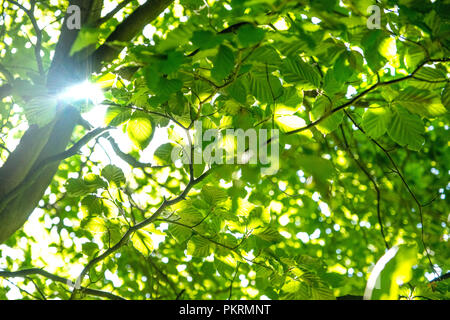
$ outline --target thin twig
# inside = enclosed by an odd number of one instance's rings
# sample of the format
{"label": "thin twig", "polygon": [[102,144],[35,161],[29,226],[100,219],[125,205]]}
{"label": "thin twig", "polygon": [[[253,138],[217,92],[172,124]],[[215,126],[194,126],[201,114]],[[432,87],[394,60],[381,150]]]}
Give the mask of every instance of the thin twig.
{"label": "thin twig", "polygon": [[[406,76],[399,78],[387,81],[382,82],[378,82],[373,85],[360,93],[348,101],[338,106],[326,113],[321,117],[305,126],[285,133],[287,135],[298,133],[310,129],[314,127],[333,114],[350,106],[356,102],[364,96],[381,86],[389,85],[413,78],[414,76],[425,64],[433,62],[445,62],[450,61],[450,58],[445,58],[441,59],[428,59],[424,61],[410,74]],[[269,138],[266,143],[270,143],[272,138]]]}
{"label": "thin twig", "polygon": [[239,269],[241,262],[238,262],[237,265],[235,273],[231,281],[231,282],[229,290],[229,295],[228,300],[231,300],[232,296],[232,294],[233,284],[239,271]]}
{"label": "thin twig", "polygon": [[114,9],[109,12],[103,17],[99,19],[96,23],[97,26],[99,26],[108,21],[109,20],[122,9],[133,0],[124,0],[119,4],[114,8]]}
{"label": "thin twig", "polygon": [[[202,181],[211,173],[213,169],[210,169],[201,175],[196,179],[191,175],[190,180],[185,188],[182,193],[175,198],[167,200],[165,199],[156,211],[149,217],[141,222],[136,224],[128,229],[122,237],[116,244],[104,251],[104,252],[88,262],[88,263],[82,271],[79,276],[77,281],[81,283],[87,274],[90,269],[98,263],[106,258],[115,252],[128,242],[131,235],[138,230],[148,225],[153,222],[163,213],[166,208],[171,206],[185,199],[189,192],[194,186]],[[77,290],[73,290],[72,296],[73,298]]]}
{"label": "thin twig", "polygon": [[45,72],[43,66],[41,55],[42,39],[42,32],[39,27],[37,23],[36,19],[34,15],[34,9],[36,1],[37,0],[32,0],[31,3],[31,8],[27,9],[22,5],[16,1],[12,0],[6,0],[9,2],[17,6],[25,12],[29,18],[32,24],[36,34],[36,43],[34,47],[35,49],[35,55],[39,73],[42,77],[45,76]]}
{"label": "thin twig", "polygon": [[365,167],[355,156],[351,150],[346,137],[344,129],[342,125],[340,125],[340,128],[342,135],[345,147],[350,156],[371,182],[376,192],[377,202],[377,216],[380,227],[381,234],[386,247],[389,251],[390,247],[387,241],[382,220],[381,213],[380,205],[381,199],[381,193],[378,185],[374,178]]}
{"label": "thin twig", "polygon": [[424,226],[423,217],[422,206],[417,197],[410,187],[397,165],[390,154],[389,151],[384,148],[379,142],[372,138],[368,136],[365,131],[353,118],[345,109],[344,112],[351,121],[362,133],[366,135],[369,140],[373,142],[376,146],[382,150],[392,165],[394,169],[393,170],[400,178],[403,184],[406,188],[408,192],[415,202],[418,209],[421,226],[421,241],[431,268],[436,275],[438,275],[438,273],[435,269],[433,264],[427,247],[424,240]]}
{"label": "thin twig", "polygon": [[137,160],[132,156],[129,154],[123,152],[113,138],[109,135],[106,138],[109,142],[116,155],[126,162],[131,166],[135,168],[152,168],[157,169],[166,167],[168,166],[157,166],[153,165],[150,163],[144,163]]}

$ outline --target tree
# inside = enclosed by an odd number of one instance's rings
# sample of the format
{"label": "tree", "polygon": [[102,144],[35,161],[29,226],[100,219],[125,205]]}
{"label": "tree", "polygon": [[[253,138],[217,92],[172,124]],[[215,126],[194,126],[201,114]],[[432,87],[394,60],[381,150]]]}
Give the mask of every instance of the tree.
{"label": "tree", "polygon": [[[318,1],[242,0],[220,1],[181,0],[123,1],[117,4],[101,0],[42,1],[2,1],[0,85],[1,112],[0,225],[0,277],[4,278],[0,296],[9,298],[11,287],[32,284],[33,291],[22,291],[24,298],[224,299],[228,298],[331,299],[351,294],[376,299],[421,298],[448,299],[448,186],[449,162],[448,145],[449,69],[448,5],[443,1]],[[208,128],[217,134],[206,138]],[[92,126],[102,116],[103,124]]]}

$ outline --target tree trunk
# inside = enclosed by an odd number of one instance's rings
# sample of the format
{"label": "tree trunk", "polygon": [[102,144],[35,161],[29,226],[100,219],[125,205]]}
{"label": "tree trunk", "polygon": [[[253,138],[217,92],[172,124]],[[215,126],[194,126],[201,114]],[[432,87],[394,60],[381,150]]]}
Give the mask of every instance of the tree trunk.
{"label": "tree trunk", "polygon": [[[59,166],[59,161],[46,166],[34,181],[30,181],[30,177],[37,165],[49,157],[63,152],[69,143],[74,128],[79,118],[79,112],[70,106],[60,105],[55,120],[40,128],[32,124],[22,137],[19,144],[0,169],[0,243],[5,241],[24,224],[44,194]],[[55,50],[55,54],[47,78],[47,87],[50,94],[60,92],[63,88],[79,82],[87,73],[88,59],[82,59],[78,56],[70,57],[69,52],[78,34],[78,30],[69,30],[64,22],[61,35]],[[85,25],[92,21],[98,20],[101,14],[98,6],[102,4],[102,0],[72,0],[69,4],[79,6],[81,10],[81,24]],[[14,189],[20,185],[27,186],[19,192],[14,193]],[[8,202],[4,203],[7,196]]]}
{"label": "tree trunk", "polygon": [[[44,194],[59,166],[59,161],[45,167],[34,181],[30,181],[31,173],[41,161],[64,151],[70,141],[71,136],[80,116],[77,110],[69,106],[61,106],[56,117],[52,122],[41,128],[34,125],[30,126],[23,136],[18,146],[0,169],[0,244],[5,241],[24,224]],[[102,62],[109,62],[117,56],[121,49],[117,44],[110,46],[109,42],[119,41],[124,42],[131,41],[148,24],[173,2],[173,0],[149,0],[135,10],[117,26],[107,39],[105,43],[97,49],[90,47],[73,56],[69,54],[79,30],[69,30],[63,22],[60,38],[56,46],[54,57],[47,78],[47,86],[50,93],[57,93],[69,86],[80,82],[93,72],[101,70]],[[96,26],[100,18],[104,0],[71,0],[69,4],[78,6],[81,10],[81,26]],[[4,86],[0,89],[0,94],[9,94],[11,87]],[[13,193],[18,185],[25,186],[20,192]],[[7,205],[4,199],[8,198]]]}
{"label": "tree trunk", "polygon": [[[10,189],[25,181],[29,175],[25,176],[26,173],[32,172],[36,165],[49,156],[58,154],[64,151],[69,141],[78,117],[78,112],[74,109],[69,107],[63,109],[58,119],[51,124],[43,128],[37,128],[33,126],[25,133],[18,147],[8,159],[4,166],[0,170],[0,181],[2,181],[2,187]],[[59,166],[59,162],[55,162],[44,169],[39,175],[36,180],[19,193],[15,194],[15,198],[7,204],[6,208],[0,211],[0,243],[5,241],[26,222],[29,216],[36,206],[48,187]],[[8,175],[11,171],[15,176],[5,184],[3,176]],[[47,141],[39,154],[38,147],[32,144],[42,144],[42,141]],[[28,168],[28,171],[22,171],[21,167]],[[29,168],[32,160],[33,166]],[[26,160],[31,160],[27,164]],[[26,157],[30,154],[30,158]],[[14,162],[16,158],[18,161]]]}

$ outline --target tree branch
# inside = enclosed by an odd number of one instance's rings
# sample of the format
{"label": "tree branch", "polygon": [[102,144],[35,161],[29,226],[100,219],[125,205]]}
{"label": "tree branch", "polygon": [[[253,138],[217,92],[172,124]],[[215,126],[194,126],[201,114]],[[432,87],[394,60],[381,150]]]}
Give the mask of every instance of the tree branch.
{"label": "tree branch", "polygon": [[8,154],[11,154],[11,152],[7,147],[0,143],[0,149],[2,149],[8,152]]}
{"label": "tree branch", "polygon": [[114,129],[114,127],[104,127],[100,128],[97,128],[87,133],[70,148],[63,152],[53,156],[49,157],[42,161],[40,165],[38,165],[38,167],[43,166],[47,163],[55,162],[56,161],[60,161],[70,157],[74,155],[85,145],[91,140],[96,137],[108,130]]}
{"label": "tree branch", "polygon": [[[301,132],[309,129],[315,126],[333,114],[352,105],[361,98],[374,90],[379,87],[392,84],[406,80],[414,77],[415,74],[426,64],[432,62],[445,62],[450,61],[447,57],[443,59],[429,59],[424,61],[410,74],[404,77],[382,82],[378,82],[360,93],[345,103],[331,110],[320,118],[303,127],[290,131],[286,132],[286,135],[289,135]],[[266,142],[270,143],[271,139]]]}
{"label": "tree branch", "polygon": [[7,194],[0,200],[0,212],[16,197],[24,190],[29,186],[34,183],[44,169],[49,166],[56,162],[63,160],[74,155],[86,144],[92,139],[102,133],[108,130],[112,129],[112,127],[107,127],[103,128],[99,128],[95,129],[88,133],[84,136],[70,148],[63,152],[49,157],[43,160],[36,165],[27,176],[20,184]]}
{"label": "tree branch", "polygon": [[[99,70],[102,62],[109,62],[115,58],[125,46],[122,44],[117,44],[117,42],[130,42],[144,27],[156,18],[174,1],[172,0],[149,0],[138,8],[121,22],[109,36],[106,40],[92,55],[93,67],[94,70]],[[115,45],[111,42],[116,42]]]}
{"label": "tree branch", "polygon": [[114,9],[109,12],[103,17],[100,18],[96,23],[97,26],[99,26],[108,21],[109,20],[122,9],[133,0],[124,0],[119,4],[114,8]]}
{"label": "tree branch", "polygon": [[[150,217],[133,226],[130,226],[129,228],[118,242],[114,245],[106,250],[101,254],[88,262],[88,263],[82,271],[77,279],[77,283],[81,283],[86,275],[87,275],[88,271],[98,263],[106,258],[115,252],[128,242],[128,240],[133,233],[155,221],[163,212],[166,208],[171,206],[185,199],[192,187],[204,180],[212,171],[214,169],[210,169],[202,174],[196,179],[191,177],[189,182],[183,192],[175,198],[168,200],[164,199],[163,203],[160,206]],[[72,297],[73,297],[77,290],[73,290]]]}
{"label": "tree branch", "polygon": [[[72,282],[67,279],[38,268],[30,268],[32,269],[27,269],[16,271],[0,271],[0,277],[5,278],[12,278],[17,277],[26,278],[31,275],[39,275],[47,278],[55,282],[59,282],[68,285]],[[85,287],[81,287],[79,290],[83,293],[90,295],[107,298],[113,300],[126,300],[121,297],[108,292],[103,291],[89,288]]]}
{"label": "tree branch", "polygon": [[105,138],[110,142],[112,148],[117,155],[131,166],[137,168],[143,168],[141,169],[148,168],[162,168],[166,166],[155,166],[150,163],[144,163],[140,162],[134,158],[134,157],[129,154],[123,152],[113,138],[109,135]]}
{"label": "tree branch", "polygon": [[442,275],[430,281],[430,283],[438,282],[443,281],[450,278],[450,272],[447,273]]}

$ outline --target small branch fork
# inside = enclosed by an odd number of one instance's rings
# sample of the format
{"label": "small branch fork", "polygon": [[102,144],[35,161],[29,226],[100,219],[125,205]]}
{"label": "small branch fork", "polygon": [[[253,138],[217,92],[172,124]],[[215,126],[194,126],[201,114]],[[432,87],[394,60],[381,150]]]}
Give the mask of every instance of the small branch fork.
{"label": "small branch fork", "polygon": [[118,4],[114,9],[109,12],[103,17],[99,19],[96,23],[97,26],[99,26],[111,19],[112,17],[129,4],[132,0],[124,0],[119,4]]}
{"label": "small branch fork", "polygon": [[[101,254],[88,262],[88,263],[82,271],[77,279],[77,283],[81,283],[91,268],[115,252],[128,242],[129,239],[133,233],[143,228],[153,222],[163,213],[166,208],[171,206],[185,199],[190,191],[194,186],[202,181],[211,173],[213,169],[210,169],[202,174],[196,179],[191,173],[190,177],[189,182],[181,194],[174,198],[169,200],[165,199],[159,207],[151,216],[140,222],[136,224],[129,227],[128,229],[119,241],[111,247],[110,247]],[[76,287],[72,294],[72,299],[77,291]]]}
{"label": "small branch fork", "polygon": [[342,125],[340,125],[340,129],[342,134],[343,139],[345,148],[350,156],[361,170],[365,174],[372,184],[376,192],[377,204],[377,216],[380,227],[381,234],[385,245],[386,249],[391,249],[386,239],[386,235],[385,235],[383,223],[381,215],[380,203],[381,199],[381,194],[380,189],[375,179],[369,172],[362,162],[357,159],[354,154],[351,150],[345,134],[345,131]]}

